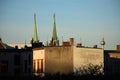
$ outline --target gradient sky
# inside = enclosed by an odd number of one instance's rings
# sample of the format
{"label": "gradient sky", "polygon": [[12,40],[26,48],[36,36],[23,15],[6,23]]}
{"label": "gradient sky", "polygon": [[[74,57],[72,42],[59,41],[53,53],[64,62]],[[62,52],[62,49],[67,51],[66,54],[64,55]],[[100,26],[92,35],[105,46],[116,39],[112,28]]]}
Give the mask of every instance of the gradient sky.
{"label": "gradient sky", "polygon": [[34,19],[34,13],[36,13],[37,23],[37,25],[39,40],[45,43],[50,40],[52,35],[53,21],[53,16],[54,12],[56,14],[56,18],[57,34],[60,41],[61,43],[62,39],[62,35],[63,37],[64,42],[65,41],[69,40],[70,36],[75,38],[75,44],[81,42],[85,46],[91,47],[95,44],[97,44],[99,48],[100,47],[101,47],[100,43],[102,35],[102,32],[104,32],[105,42],[106,42],[105,49],[116,49],[116,45],[120,43],[120,0],[0,0],[0,36],[2,39],[4,43],[25,43],[25,39],[27,43],[29,43],[33,33]]}

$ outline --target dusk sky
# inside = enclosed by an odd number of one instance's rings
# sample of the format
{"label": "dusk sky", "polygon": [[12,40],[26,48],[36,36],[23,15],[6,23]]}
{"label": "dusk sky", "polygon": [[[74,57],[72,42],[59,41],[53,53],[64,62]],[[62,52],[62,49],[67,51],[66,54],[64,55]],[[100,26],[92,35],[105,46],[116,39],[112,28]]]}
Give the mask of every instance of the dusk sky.
{"label": "dusk sky", "polygon": [[104,32],[104,36],[106,44],[104,49],[116,49],[116,45],[120,43],[120,0],[0,0],[0,36],[2,39],[4,43],[25,43],[25,39],[27,43],[29,43],[32,37],[34,24],[34,13],[36,13],[36,19],[38,35],[40,41],[46,43],[46,41],[50,41],[52,35],[53,25],[53,16],[54,12],[56,16],[56,20],[57,34],[61,44],[62,41],[62,36],[64,41],[68,41],[70,37],[74,37],[75,39],[75,44],[81,42],[84,46],[93,47],[93,45],[97,44],[99,48],[100,47],[101,47],[100,43],[102,38],[102,32]]}

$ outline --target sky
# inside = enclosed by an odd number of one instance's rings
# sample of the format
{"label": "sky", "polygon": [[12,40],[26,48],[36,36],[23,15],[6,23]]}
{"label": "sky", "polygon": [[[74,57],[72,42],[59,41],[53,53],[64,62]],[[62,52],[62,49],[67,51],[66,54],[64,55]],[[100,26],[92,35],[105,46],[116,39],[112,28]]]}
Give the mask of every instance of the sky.
{"label": "sky", "polygon": [[46,44],[47,41],[50,41],[52,35],[53,25],[53,15],[55,12],[56,18],[56,23],[57,33],[60,43],[63,41],[68,41],[72,36],[75,40],[75,44],[80,43],[84,46],[89,47],[93,47],[93,45],[97,44],[99,48],[100,47],[101,47],[100,43],[102,38],[102,33],[104,33],[104,38],[106,43],[105,45],[105,49],[116,49],[116,45],[120,44],[120,0],[0,0],[0,38],[1,36],[3,42],[8,44],[11,43],[29,43],[31,39],[33,34],[34,20],[34,13],[36,13],[36,17],[37,29],[39,40],[45,44]]}

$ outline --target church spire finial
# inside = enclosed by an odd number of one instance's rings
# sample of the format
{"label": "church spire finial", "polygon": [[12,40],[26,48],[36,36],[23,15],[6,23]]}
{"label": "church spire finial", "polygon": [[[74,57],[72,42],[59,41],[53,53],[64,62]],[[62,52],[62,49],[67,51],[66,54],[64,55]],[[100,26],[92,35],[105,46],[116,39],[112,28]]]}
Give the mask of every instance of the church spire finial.
{"label": "church spire finial", "polygon": [[37,32],[36,19],[36,14],[34,12],[34,28],[33,35],[32,39],[33,43],[38,43],[39,42]]}

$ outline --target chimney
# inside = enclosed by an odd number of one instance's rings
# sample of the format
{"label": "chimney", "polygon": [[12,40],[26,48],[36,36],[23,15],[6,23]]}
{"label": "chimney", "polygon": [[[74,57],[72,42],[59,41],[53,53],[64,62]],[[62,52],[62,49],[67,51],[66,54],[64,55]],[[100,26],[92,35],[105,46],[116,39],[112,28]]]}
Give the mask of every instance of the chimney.
{"label": "chimney", "polygon": [[94,45],[93,48],[97,48],[97,45]]}
{"label": "chimney", "polygon": [[15,49],[18,49],[18,46],[16,44]]}
{"label": "chimney", "polygon": [[120,52],[120,45],[117,45],[116,47],[118,52],[119,50]]}
{"label": "chimney", "polygon": [[74,38],[70,38],[70,45],[74,45]]}
{"label": "chimney", "polygon": [[78,47],[82,47],[82,43],[78,43],[77,46]]}
{"label": "chimney", "polygon": [[69,46],[70,44],[70,42],[68,41],[64,42],[62,42],[62,46]]}

